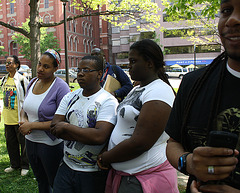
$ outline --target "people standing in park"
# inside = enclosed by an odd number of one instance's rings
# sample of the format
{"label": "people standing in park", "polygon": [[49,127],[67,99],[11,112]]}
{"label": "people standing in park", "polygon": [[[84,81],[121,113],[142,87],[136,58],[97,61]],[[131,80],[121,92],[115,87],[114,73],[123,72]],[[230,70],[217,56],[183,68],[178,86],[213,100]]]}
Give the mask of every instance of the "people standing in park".
{"label": "people standing in park", "polygon": [[[167,155],[171,164],[181,172],[190,175],[187,188],[187,192],[197,193],[198,192],[218,192],[231,193],[240,192],[240,166],[239,157],[240,143],[239,139],[240,125],[240,101],[239,103],[240,95],[239,89],[240,81],[240,0],[221,0],[220,13],[220,17],[218,25],[218,29],[222,43],[226,51],[214,59],[211,64],[206,67],[187,74],[183,79],[178,92],[171,115],[167,124],[166,131],[171,137],[167,146]],[[222,131],[236,134],[238,139],[237,145],[235,150],[227,148],[224,148],[227,142],[221,141],[220,147],[211,147],[207,146],[210,131],[216,131],[219,133]],[[218,145],[214,141],[213,146]],[[229,141],[230,145],[234,141]]]}
{"label": "people standing in park", "polygon": [[52,122],[51,133],[57,137],[64,139],[64,155],[63,162],[60,166],[54,182],[54,193],[104,193],[107,174],[107,171],[101,171],[97,165],[97,157],[107,143],[113,128],[116,122],[116,110],[118,103],[116,98],[102,88],[99,83],[102,76],[103,65],[101,60],[95,56],[84,56],[78,66],[77,80],[81,88],[75,91],[70,93],[63,98],[58,109],[57,110]]}
{"label": "people standing in park", "polygon": [[17,169],[21,169],[21,175],[24,176],[28,174],[29,168],[29,164],[26,152],[25,143],[25,139],[23,135],[19,131],[20,112],[22,108],[23,103],[27,86],[29,82],[24,76],[17,72],[20,67],[20,62],[17,56],[13,55],[14,56],[8,56],[5,63],[6,65],[6,69],[8,73],[5,77],[2,78],[1,85],[3,93],[3,110],[2,114],[4,122],[7,149],[9,156],[11,166],[4,170],[7,174]]}
{"label": "people standing in park", "polygon": [[119,81],[121,85],[121,88],[111,93],[111,94],[117,98],[120,103],[124,98],[130,91],[133,87],[133,85],[131,81],[127,75],[119,66],[115,65],[111,65],[107,62],[106,61],[105,55],[102,49],[98,48],[94,48],[91,53],[92,56],[98,56],[102,61],[103,59],[103,65],[104,71],[103,69],[103,74],[100,81],[100,85],[103,87],[107,78],[107,75],[110,75]]}
{"label": "people standing in park", "polygon": [[110,163],[112,168],[109,173],[106,188],[106,193],[140,193],[144,192],[151,193],[174,193],[178,192],[176,171],[167,160],[165,149],[167,144],[168,136],[164,131],[165,126],[167,122],[175,96],[173,91],[164,72],[164,67],[163,54],[161,49],[154,41],[145,39],[134,43],[130,48],[129,57],[129,73],[132,80],[139,81],[140,85],[134,87],[118,107],[117,112],[117,123],[111,135],[108,150],[100,155],[98,161],[99,165],[103,168],[107,168]]}
{"label": "people standing in park", "polygon": [[48,193],[52,192],[53,183],[58,167],[63,156],[63,141],[50,134],[50,125],[53,117],[60,102],[64,95],[70,91],[69,87],[66,82],[59,78],[54,76],[54,73],[58,68],[61,61],[59,53],[52,49],[49,49],[43,53],[37,66],[37,77],[31,80],[29,84],[21,115],[20,129],[21,133],[25,135],[27,152],[28,158],[38,183],[38,188],[40,193]]}

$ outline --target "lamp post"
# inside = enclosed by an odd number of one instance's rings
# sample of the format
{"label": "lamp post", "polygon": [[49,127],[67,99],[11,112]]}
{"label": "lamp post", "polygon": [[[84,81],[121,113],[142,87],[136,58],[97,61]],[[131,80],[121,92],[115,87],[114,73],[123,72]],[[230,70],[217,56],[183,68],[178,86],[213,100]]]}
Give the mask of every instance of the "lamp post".
{"label": "lamp post", "polygon": [[64,35],[65,51],[65,64],[66,78],[66,82],[69,86],[69,75],[68,60],[68,50],[67,35],[67,28],[66,13],[66,3],[70,0],[61,0],[62,3],[63,1],[64,15]]}
{"label": "lamp post", "polygon": [[194,71],[196,68],[196,45],[194,43]]}

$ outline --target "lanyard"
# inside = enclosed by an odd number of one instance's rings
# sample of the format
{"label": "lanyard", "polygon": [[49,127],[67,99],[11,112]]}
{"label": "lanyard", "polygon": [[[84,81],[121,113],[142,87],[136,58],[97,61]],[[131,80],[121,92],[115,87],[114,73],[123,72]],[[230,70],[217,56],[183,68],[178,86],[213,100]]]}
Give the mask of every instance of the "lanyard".
{"label": "lanyard", "polygon": [[107,68],[100,82],[101,83],[102,83],[106,76],[108,72],[109,68]]}

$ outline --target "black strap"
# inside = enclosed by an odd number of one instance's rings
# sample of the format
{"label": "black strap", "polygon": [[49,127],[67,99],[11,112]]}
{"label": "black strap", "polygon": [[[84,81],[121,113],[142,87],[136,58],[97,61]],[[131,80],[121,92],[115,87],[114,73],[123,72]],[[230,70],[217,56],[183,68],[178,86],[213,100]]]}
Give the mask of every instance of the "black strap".
{"label": "black strap", "polygon": [[25,89],[24,84],[24,80],[23,79],[19,82],[21,82],[21,85],[23,89],[24,95],[25,97]]}

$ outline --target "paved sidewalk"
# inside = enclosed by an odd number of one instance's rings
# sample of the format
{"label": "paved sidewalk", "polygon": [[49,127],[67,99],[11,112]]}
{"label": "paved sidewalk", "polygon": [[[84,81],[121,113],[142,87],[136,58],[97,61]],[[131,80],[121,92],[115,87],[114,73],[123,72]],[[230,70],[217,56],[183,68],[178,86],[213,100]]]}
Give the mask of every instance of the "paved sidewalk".
{"label": "paved sidewalk", "polygon": [[178,184],[186,187],[187,186],[188,176],[185,175],[180,172],[177,171],[178,179]]}

